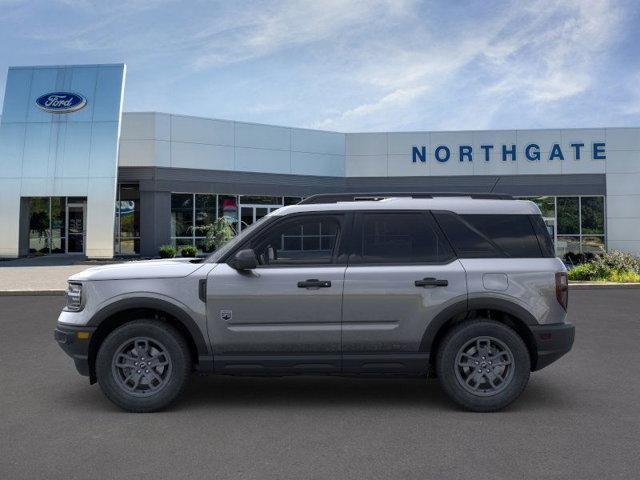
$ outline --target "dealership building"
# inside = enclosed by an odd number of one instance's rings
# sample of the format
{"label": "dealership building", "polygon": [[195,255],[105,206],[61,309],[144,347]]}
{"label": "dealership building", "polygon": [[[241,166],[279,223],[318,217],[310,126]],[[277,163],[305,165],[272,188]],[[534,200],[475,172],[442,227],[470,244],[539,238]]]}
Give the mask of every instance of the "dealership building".
{"label": "dealership building", "polygon": [[[501,192],[537,202],[555,242],[557,254],[618,249],[640,254],[640,128],[551,129],[435,132],[427,131],[359,133],[334,132],[165,113],[122,111],[126,67],[122,64],[103,65],[12,67],[8,71],[0,129],[0,257],[10,258],[35,254],[83,254],[91,258],[109,258],[115,255],[156,256],[161,244],[192,245],[206,251],[201,227],[225,216],[238,231],[277,208],[313,194],[347,192]],[[301,232],[307,249],[320,241],[321,232]]]}

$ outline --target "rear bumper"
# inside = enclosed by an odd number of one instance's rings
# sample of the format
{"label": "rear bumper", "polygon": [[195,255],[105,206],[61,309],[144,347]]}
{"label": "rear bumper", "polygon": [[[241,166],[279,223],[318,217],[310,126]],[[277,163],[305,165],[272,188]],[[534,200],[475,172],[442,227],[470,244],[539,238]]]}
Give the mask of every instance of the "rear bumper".
{"label": "rear bumper", "polygon": [[560,324],[556,324],[533,326],[531,328],[536,345],[537,353],[537,360],[532,371],[540,370],[557,360],[571,350],[574,341],[575,333],[575,328],[573,324],[569,323],[564,323]]}
{"label": "rear bumper", "polygon": [[74,361],[77,371],[84,376],[89,376],[90,372],[88,356],[90,341],[92,336],[95,331],[95,327],[74,326],[58,324],[54,332],[54,338],[65,353],[67,353]]}

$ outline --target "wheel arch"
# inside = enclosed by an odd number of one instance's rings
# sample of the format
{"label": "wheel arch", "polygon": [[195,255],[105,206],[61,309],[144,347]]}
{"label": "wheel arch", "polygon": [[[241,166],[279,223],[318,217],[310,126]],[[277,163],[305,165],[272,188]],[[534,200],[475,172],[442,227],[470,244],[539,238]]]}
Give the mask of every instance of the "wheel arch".
{"label": "wheel arch", "polygon": [[200,370],[211,370],[213,361],[209,346],[200,328],[192,316],[181,307],[162,299],[150,297],[138,297],[119,300],[112,303],[99,310],[92,318],[88,325],[96,328],[90,340],[88,356],[90,383],[96,383],[95,364],[97,353],[102,342],[110,332],[122,325],[137,319],[147,318],[165,322],[173,326],[183,335],[189,346],[193,363]]}
{"label": "wheel arch", "polygon": [[503,299],[489,298],[478,298],[459,302],[446,308],[431,321],[424,334],[420,346],[420,351],[429,352],[430,365],[434,364],[440,343],[448,331],[455,325],[467,319],[484,318],[498,321],[512,328],[523,340],[529,352],[531,360],[531,370],[535,370],[537,362],[537,349],[535,339],[529,325],[539,325],[533,315],[520,305]]}

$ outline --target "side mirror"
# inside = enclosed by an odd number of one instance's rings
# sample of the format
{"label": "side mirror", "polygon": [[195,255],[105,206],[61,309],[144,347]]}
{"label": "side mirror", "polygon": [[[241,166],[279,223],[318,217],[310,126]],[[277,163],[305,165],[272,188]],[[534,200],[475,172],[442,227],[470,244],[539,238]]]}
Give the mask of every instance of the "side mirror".
{"label": "side mirror", "polygon": [[240,271],[247,270],[251,270],[257,268],[257,259],[255,253],[253,249],[245,249],[237,252],[230,263],[230,266],[235,269]]}

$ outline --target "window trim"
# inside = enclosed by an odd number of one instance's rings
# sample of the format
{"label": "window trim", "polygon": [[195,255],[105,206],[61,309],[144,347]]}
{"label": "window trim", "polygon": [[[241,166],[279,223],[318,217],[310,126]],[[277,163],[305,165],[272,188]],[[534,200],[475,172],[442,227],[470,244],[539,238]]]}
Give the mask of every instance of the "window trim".
{"label": "window trim", "polygon": [[[405,266],[428,265],[438,266],[447,265],[459,259],[449,240],[444,233],[430,210],[416,209],[373,209],[371,210],[358,210],[353,212],[353,226],[351,232],[350,246],[348,254],[348,266],[374,266],[378,267],[391,266]],[[357,232],[361,232],[364,227],[363,220],[366,214],[419,214],[423,215],[441,241],[449,247],[451,255],[448,259],[438,262],[430,261],[384,262],[368,262],[362,261],[362,253]]]}

